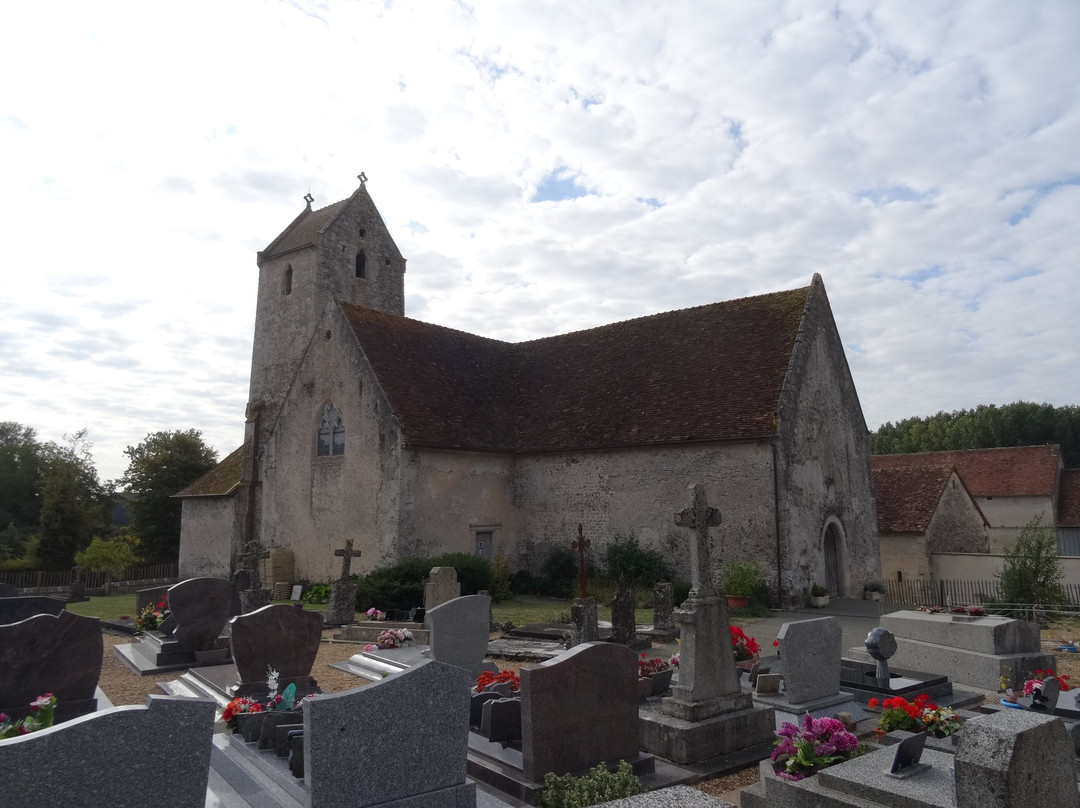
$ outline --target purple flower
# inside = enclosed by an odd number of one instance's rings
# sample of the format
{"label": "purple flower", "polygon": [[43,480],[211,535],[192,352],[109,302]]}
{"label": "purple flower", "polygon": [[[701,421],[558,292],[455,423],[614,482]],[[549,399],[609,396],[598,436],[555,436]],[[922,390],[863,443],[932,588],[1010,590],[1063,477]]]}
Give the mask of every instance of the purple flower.
{"label": "purple flower", "polygon": [[778,772],[776,773],[779,778],[795,782],[805,779],[804,775],[797,773]]}

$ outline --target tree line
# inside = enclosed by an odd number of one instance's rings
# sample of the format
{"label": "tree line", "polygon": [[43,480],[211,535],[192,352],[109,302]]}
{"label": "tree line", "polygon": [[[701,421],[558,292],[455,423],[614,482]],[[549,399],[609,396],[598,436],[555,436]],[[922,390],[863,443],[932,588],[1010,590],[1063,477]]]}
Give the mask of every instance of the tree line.
{"label": "tree line", "polygon": [[[65,437],[64,444],[38,441],[34,428],[15,422],[0,422],[0,567],[66,569],[78,561],[92,567],[113,568],[141,562],[152,563],[176,561],[179,546],[181,503],[172,497],[215,465],[216,453],[195,429],[152,432],[139,444],[124,449],[130,462],[123,476],[117,481],[101,481],[95,469],[86,428]],[[121,491],[131,520],[128,526],[114,525],[113,514]]]}
{"label": "tree line", "polygon": [[894,423],[887,422],[871,435],[873,454],[891,454],[1052,444],[1060,445],[1065,467],[1080,467],[1080,406],[1060,406],[1021,401],[1002,406],[986,405],[923,417],[911,417]]}

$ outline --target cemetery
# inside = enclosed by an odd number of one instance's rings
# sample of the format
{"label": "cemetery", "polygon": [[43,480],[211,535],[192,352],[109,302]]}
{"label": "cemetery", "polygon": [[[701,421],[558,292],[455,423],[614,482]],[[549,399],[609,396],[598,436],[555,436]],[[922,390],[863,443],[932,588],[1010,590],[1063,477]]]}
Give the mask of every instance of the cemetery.
{"label": "cemetery", "polygon": [[[699,485],[691,485],[673,523],[685,534],[692,578],[688,597],[676,604],[670,581],[654,586],[652,624],[640,624],[625,581],[613,594],[608,622],[588,589],[582,528],[570,543],[579,556],[577,597],[565,622],[538,621],[503,632],[489,592],[464,595],[453,567],[432,567],[420,601],[408,610],[358,606],[349,566],[356,553],[348,543],[338,554],[342,565],[325,609],[272,599],[258,578],[259,547],[251,547],[233,579],[195,578],[140,592],[134,605],[144,630],[124,639],[102,633],[111,621],[80,615],[64,600],[5,592],[0,607],[0,786],[12,805],[152,805],[245,807],[310,808],[356,806],[468,808],[551,804],[583,777],[606,779],[611,806],[876,807],[1079,806],[1080,699],[1035,624],[999,615],[954,616],[904,608],[886,614],[855,601],[821,610],[787,611],[733,625],[711,555],[721,518]],[[144,702],[115,706],[99,683],[105,668],[148,689]],[[708,784],[740,783],[720,792]]]}

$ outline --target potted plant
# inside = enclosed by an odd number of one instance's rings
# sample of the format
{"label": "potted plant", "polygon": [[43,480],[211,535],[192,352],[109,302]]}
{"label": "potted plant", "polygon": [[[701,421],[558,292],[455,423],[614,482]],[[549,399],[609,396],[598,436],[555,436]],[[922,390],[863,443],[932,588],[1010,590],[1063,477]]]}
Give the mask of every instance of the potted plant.
{"label": "potted plant", "polygon": [[873,580],[866,582],[864,588],[864,599],[876,602],[881,600],[882,596],[885,591],[885,587],[883,582],[879,580]]}
{"label": "potted plant", "polygon": [[727,563],[723,566],[721,572],[721,587],[730,608],[743,608],[748,605],[749,599],[760,585],[761,577],[757,561]]}
{"label": "potted plant", "polygon": [[818,608],[826,607],[829,603],[829,597],[828,592],[821,584],[814,583],[811,588],[809,601],[811,607]]}

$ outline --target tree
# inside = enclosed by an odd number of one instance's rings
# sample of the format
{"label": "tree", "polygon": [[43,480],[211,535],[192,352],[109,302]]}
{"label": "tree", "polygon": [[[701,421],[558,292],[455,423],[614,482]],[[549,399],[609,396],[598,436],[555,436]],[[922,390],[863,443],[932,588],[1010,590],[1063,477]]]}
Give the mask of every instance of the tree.
{"label": "tree", "polygon": [[70,436],[64,436],[70,445],[62,447],[52,442],[42,445],[41,502],[40,520],[41,534],[37,554],[44,567],[57,569],[69,567],[73,564],[75,553],[89,544],[93,535],[106,529],[109,525],[110,491],[99,481],[90,452],[92,445],[86,438],[87,430],[83,429]]}
{"label": "tree", "polygon": [[137,446],[128,446],[124,453],[129,457],[129,465],[120,482],[134,497],[129,505],[133,532],[140,537],[144,551],[150,561],[174,561],[178,556],[181,516],[181,501],[172,497],[216,465],[217,452],[205,443],[199,430],[189,429],[151,433]]}
{"label": "tree", "polygon": [[14,422],[0,422],[0,526],[13,528],[12,536],[20,540],[39,526],[41,501],[40,492],[40,480],[42,469],[42,453],[33,428]]}
{"label": "tree", "polygon": [[995,405],[980,405],[971,410],[960,410],[949,413],[940,412],[932,416],[907,418],[896,423],[886,422],[872,436],[872,451],[877,454],[887,454],[1051,444],[1060,445],[1065,466],[1080,465],[1080,406],[1055,407],[1047,403],[1041,404],[1020,401],[999,407]]}
{"label": "tree", "polygon": [[126,568],[135,564],[139,561],[138,549],[139,541],[135,536],[127,533],[121,533],[110,539],[104,539],[95,535],[87,547],[75,554],[74,561],[90,570],[107,570],[117,579],[121,578]]}
{"label": "tree", "polygon": [[1062,575],[1057,548],[1055,528],[1043,524],[1041,516],[1036,516],[1025,525],[1015,543],[1006,551],[1002,569],[997,574],[1003,602],[1008,603],[1051,605],[1060,604],[1064,600],[1060,582]]}

